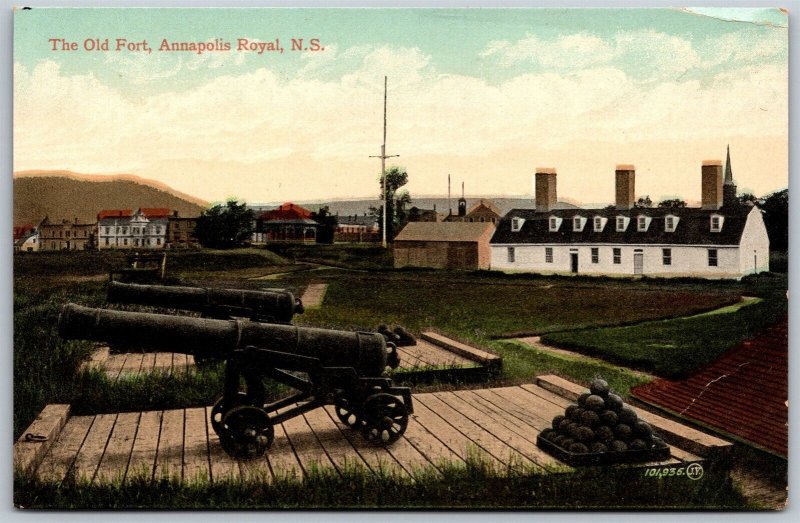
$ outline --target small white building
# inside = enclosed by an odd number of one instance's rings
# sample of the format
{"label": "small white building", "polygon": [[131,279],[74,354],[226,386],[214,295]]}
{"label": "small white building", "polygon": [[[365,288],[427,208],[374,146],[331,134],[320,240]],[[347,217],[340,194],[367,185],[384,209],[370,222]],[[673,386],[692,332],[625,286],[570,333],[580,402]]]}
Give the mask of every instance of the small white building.
{"label": "small white building", "polygon": [[130,210],[102,210],[97,217],[98,248],[102,250],[107,249],[127,249],[132,248],[143,249],[160,249],[165,247],[166,243],[170,210],[165,208],[141,208],[134,212]]}
{"label": "small white building", "polygon": [[[702,208],[634,208],[634,166],[618,166],[616,172],[616,205],[601,209],[554,209],[556,173],[551,169],[536,170],[536,209],[514,209],[504,216],[491,240],[491,266],[493,270],[532,272],[543,274],[576,274],[612,276],[694,277],[714,279],[735,278],[769,270],[769,241],[761,210],[742,205],[735,200],[735,188],[728,166],[726,180],[723,184],[721,161],[704,162],[702,169]],[[726,198],[723,202],[723,185]]]}
{"label": "small white building", "polygon": [[14,252],[38,252],[39,248],[39,232],[37,228],[33,228],[25,233],[14,241]]}

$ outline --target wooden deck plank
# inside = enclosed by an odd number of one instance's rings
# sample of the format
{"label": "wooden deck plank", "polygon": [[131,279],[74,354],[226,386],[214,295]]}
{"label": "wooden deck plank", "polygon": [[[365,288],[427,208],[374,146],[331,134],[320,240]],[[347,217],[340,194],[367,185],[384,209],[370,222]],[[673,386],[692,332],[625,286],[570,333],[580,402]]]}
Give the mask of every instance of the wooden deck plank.
{"label": "wooden deck plank", "polygon": [[554,470],[560,465],[557,461],[540,449],[532,442],[519,434],[507,425],[499,422],[497,417],[492,416],[477,408],[461,397],[461,393],[454,393],[434,393],[433,395],[456,412],[467,418],[520,455],[525,456],[538,471],[549,470]]}
{"label": "wooden deck plank", "polygon": [[144,354],[141,369],[141,373],[152,373],[154,369],[155,365],[156,353],[149,352]]}
{"label": "wooden deck plank", "polygon": [[37,476],[44,481],[61,482],[71,468],[95,418],[94,416],[75,416],[70,418],[45,456],[36,471]]}
{"label": "wooden deck plank", "polygon": [[348,439],[344,437],[341,431],[321,408],[317,408],[308,412],[303,415],[307,423],[339,471],[355,468],[370,470],[368,464],[364,461]]}
{"label": "wooden deck plank", "polygon": [[274,426],[275,435],[273,442],[267,454],[270,468],[275,479],[284,478],[288,479],[295,478],[302,478],[304,473],[301,465],[291,445],[282,423]]}
{"label": "wooden deck plank", "polygon": [[404,437],[435,467],[440,470],[444,463],[449,463],[454,461],[464,463],[464,460],[443,443],[433,434],[426,429],[426,427],[419,423],[417,415],[411,415]]}
{"label": "wooden deck plank", "polygon": [[[552,418],[548,419],[547,413],[551,412],[551,407],[545,403],[537,403],[529,399],[530,394],[518,387],[506,387],[502,388],[476,391],[476,393],[498,406],[519,420],[529,425],[538,431],[551,426]],[[540,412],[532,406],[537,404],[544,412]]]}
{"label": "wooden deck plank", "polygon": [[436,366],[455,366],[474,365],[474,362],[455,353],[449,351],[439,346],[424,340],[418,340],[417,346],[424,355],[424,358]]}
{"label": "wooden deck plank", "polygon": [[340,430],[342,435],[367,464],[372,471],[377,473],[382,470],[390,475],[396,475],[404,477],[411,477],[410,473],[389,453],[385,449],[381,447],[366,444],[362,436],[356,431],[341,422],[336,415],[334,406],[328,405],[322,410],[327,414],[329,418]]}
{"label": "wooden deck plank", "polygon": [[191,482],[195,481],[206,482],[210,481],[209,460],[209,449],[205,408],[188,408],[185,412],[184,449],[182,463],[182,476],[185,482]]}
{"label": "wooden deck plank", "polygon": [[91,482],[100,463],[104,453],[118,414],[101,414],[96,416],[94,421],[84,442],[76,457],[73,467],[76,480],[83,480]]}
{"label": "wooden deck plank", "polygon": [[139,421],[139,425],[133,445],[131,455],[126,474],[125,480],[129,481],[134,478],[145,478],[150,479],[153,477],[156,458],[161,427],[162,411],[146,411],[141,413]]}
{"label": "wooden deck plank", "polygon": [[105,371],[110,380],[114,382],[117,380],[129,354],[125,353],[123,354],[116,354],[109,356],[109,357],[105,364]]}
{"label": "wooden deck plank", "polygon": [[421,338],[437,345],[444,347],[448,350],[471,360],[486,365],[498,365],[502,362],[502,358],[497,355],[457,341],[440,334],[430,331],[426,331],[421,334]]}
{"label": "wooden deck plank", "polygon": [[125,375],[135,375],[139,373],[141,369],[143,358],[144,360],[144,353],[131,353],[133,354],[128,354],[123,365],[120,372],[120,376]]}
{"label": "wooden deck plank", "polygon": [[324,468],[335,467],[302,416],[298,416],[289,419],[283,422],[283,427],[305,475],[314,468]]}
{"label": "wooden deck plank", "polygon": [[429,366],[430,365],[421,358],[417,351],[413,350],[413,347],[398,347],[398,353],[400,360],[399,369],[411,369]]}
{"label": "wooden deck plank", "polygon": [[463,460],[466,461],[469,453],[476,452],[483,458],[494,461],[496,460],[493,456],[480,446],[476,444],[465,435],[454,427],[439,414],[435,410],[428,407],[425,402],[420,400],[428,395],[417,395],[414,397],[415,403],[415,420],[423,426],[428,432],[432,434],[449,449]]}
{"label": "wooden deck plank", "polygon": [[136,433],[139,425],[140,412],[119,413],[94,479],[94,483],[105,483],[120,482],[124,479],[129,463]]}
{"label": "wooden deck plank", "polygon": [[13,460],[15,468],[26,474],[30,474],[34,472],[56,439],[67,421],[70,410],[70,405],[64,404],[47,404],[34,420],[22,434],[13,447]]}
{"label": "wooden deck plank", "polygon": [[165,410],[162,417],[161,432],[157,454],[155,470],[155,477],[175,477],[179,482],[182,477],[182,460],[184,437],[184,420],[185,414],[183,409],[176,409],[174,410]]}
{"label": "wooden deck plank", "polygon": [[206,407],[204,417],[206,421],[206,429],[208,436],[208,446],[211,476],[212,482],[232,481],[241,477],[241,473],[240,468],[236,460],[232,459],[222,448],[219,438],[212,428],[210,415],[211,407]]}
{"label": "wooden deck plank", "polygon": [[[525,455],[542,468],[551,471],[564,471],[564,464],[546,452],[540,449],[536,444],[536,438],[539,432],[496,406],[469,391],[462,391],[451,396],[460,402],[447,401],[451,406],[480,423],[497,437],[505,441],[519,452]],[[481,415],[476,416],[476,412]]]}
{"label": "wooden deck plank", "polygon": [[164,373],[168,375],[172,373],[172,359],[173,361],[172,353],[162,353],[158,352],[160,353],[155,353],[155,358],[154,369]]}
{"label": "wooden deck plank", "polygon": [[531,460],[500,439],[476,422],[463,416],[435,395],[425,395],[425,405],[444,417],[454,427],[489,453],[505,467],[516,468],[517,465],[528,466],[536,465]]}

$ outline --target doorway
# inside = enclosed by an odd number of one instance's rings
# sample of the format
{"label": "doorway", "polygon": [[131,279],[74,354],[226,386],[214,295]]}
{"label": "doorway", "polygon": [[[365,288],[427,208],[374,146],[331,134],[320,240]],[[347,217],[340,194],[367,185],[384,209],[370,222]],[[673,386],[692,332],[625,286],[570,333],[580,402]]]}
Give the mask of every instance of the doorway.
{"label": "doorway", "polygon": [[576,252],[572,252],[571,254],[570,252],[571,262],[571,272],[574,273],[578,273],[578,253]]}
{"label": "doorway", "polygon": [[639,275],[643,274],[643,253],[634,253],[634,275]]}

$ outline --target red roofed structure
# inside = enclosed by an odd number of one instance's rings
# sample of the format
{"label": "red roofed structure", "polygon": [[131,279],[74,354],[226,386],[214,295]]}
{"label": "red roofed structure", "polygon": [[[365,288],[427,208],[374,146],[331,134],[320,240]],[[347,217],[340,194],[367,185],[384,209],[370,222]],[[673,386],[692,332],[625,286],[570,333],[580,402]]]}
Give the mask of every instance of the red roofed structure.
{"label": "red roofed structure", "polygon": [[27,224],[20,226],[13,226],[13,240],[18,240],[20,239],[35,227],[32,225]]}
{"label": "red roofed structure", "polygon": [[298,220],[311,219],[312,212],[298,205],[296,205],[290,202],[287,202],[276,208],[262,213],[259,218],[265,221],[286,220]]}
{"label": "red roofed structure", "polygon": [[788,444],[788,317],[751,339],[745,341],[702,369],[688,379],[677,381],[659,379],[632,389],[633,397],[679,417],[699,424],[731,438],[781,456],[786,457]]}
{"label": "red roofed structure", "polygon": [[172,211],[167,208],[140,208],[139,211],[145,215],[148,219],[159,218],[163,218],[172,215]]}
{"label": "red roofed structure", "polygon": [[312,212],[298,205],[288,202],[276,208],[262,213],[257,217],[256,224],[255,241],[264,242],[278,241],[283,242],[316,242],[319,223],[311,218]]}

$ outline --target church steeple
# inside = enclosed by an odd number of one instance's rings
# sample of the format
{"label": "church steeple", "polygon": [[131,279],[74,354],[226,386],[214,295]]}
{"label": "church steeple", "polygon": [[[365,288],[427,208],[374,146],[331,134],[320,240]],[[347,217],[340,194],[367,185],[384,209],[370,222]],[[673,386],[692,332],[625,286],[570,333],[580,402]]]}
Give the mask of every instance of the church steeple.
{"label": "church steeple", "polygon": [[725,170],[724,185],[734,185],[732,174],[730,154],[730,147],[728,143],[727,150],[727,154]]}
{"label": "church steeple", "polygon": [[730,155],[730,147],[728,144],[723,188],[723,206],[730,207],[737,205],[737,186],[733,180]]}

